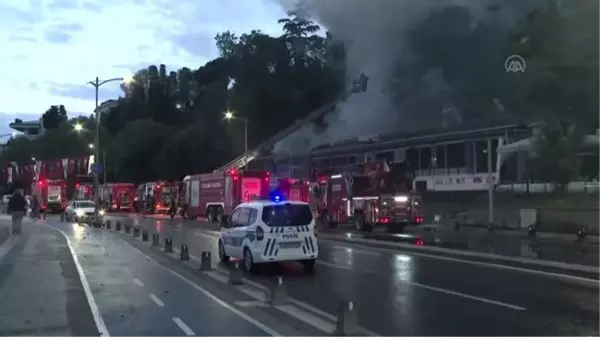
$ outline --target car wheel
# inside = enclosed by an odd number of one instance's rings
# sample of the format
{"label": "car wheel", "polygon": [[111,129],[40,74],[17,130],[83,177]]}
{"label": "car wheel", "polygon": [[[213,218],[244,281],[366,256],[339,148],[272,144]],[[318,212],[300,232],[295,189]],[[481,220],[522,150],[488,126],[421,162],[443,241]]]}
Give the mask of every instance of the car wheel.
{"label": "car wheel", "polygon": [[310,259],[312,260],[302,260],[301,263],[303,264],[304,270],[307,273],[313,273],[315,268],[316,260],[314,259]]}
{"label": "car wheel", "polygon": [[218,248],[219,258],[222,263],[228,263],[230,259],[230,257],[226,255],[223,242],[221,241],[219,241]]}
{"label": "car wheel", "polygon": [[252,255],[249,249],[245,247],[243,255],[243,261],[244,269],[249,273],[254,273],[255,269],[255,264],[253,261]]}

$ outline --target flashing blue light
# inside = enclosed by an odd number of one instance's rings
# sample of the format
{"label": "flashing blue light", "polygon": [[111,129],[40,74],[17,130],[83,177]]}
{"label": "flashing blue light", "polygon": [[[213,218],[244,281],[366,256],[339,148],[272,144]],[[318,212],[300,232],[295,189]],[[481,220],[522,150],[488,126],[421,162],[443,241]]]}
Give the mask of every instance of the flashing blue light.
{"label": "flashing blue light", "polygon": [[277,190],[275,190],[271,192],[270,196],[270,200],[271,200],[274,202],[279,202],[284,200],[284,196]]}

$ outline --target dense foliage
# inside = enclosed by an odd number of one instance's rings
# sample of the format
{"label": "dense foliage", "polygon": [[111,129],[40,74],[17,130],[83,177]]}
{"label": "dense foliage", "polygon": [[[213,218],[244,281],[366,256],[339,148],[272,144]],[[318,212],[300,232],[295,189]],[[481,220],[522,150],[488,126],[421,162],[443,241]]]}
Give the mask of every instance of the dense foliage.
{"label": "dense foliage", "polygon": [[[319,26],[306,18],[290,13],[289,17],[279,20],[284,33],[276,38],[254,30],[240,36],[228,31],[214,37],[221,56],[196,69],[184,68],[170,71],[165,65],[151,66],[136,73],[131,83],[123,85],[124,94],[116,106],[101,118],[101,147],[105,150],[109,178],[123,180],[179,179],[186,174],[210,171],[244,151],[244,119],[248,120],[249,148],[338,96],[345,87],[346,79],[358,74],[347,74],[344,46],[329,34],[319,34]],[[534,11],[511,26],[495,25],[493,21],[479,22],[463,7],[446,7],[435,11],[408,33],[412,62],[400,58],[390,89],[402,113],[411,118],[428,121],[449,108],[460,111],[460,116],[452,119],[482,119],[500,117],[542,117],[558,120],[567,132],[557,133],[549,127],[547,142],[538,144],[543,153],[557,153],[546,149],[559,143],[572,148],[582,133],[598,127],[598,2],[589,0],[566,2],[568,16],[554,4]],[[35,142],[15,138],[8,150],[1,154],[1,160],[22,162],[36,158],[59,158],[90,153],[88,145],[93,139],[94,119],[79,118],[85,129],[82,133],[73,132],[74,121],[60,123],[67,117],[63,107],[52,106],[43,116],[49,131]],[[520,75],[507,74],[501,65],[509,54],[520,54],[528,60],[528,70]],[[438,73],[447,85],[444,90],[422,90],[432,71]],[[564,150],[560,155],[545,159],[545,166],[565,162]],[[226,111],[234,112],[234,120],[223,119]],[[571,141],[558,141],[555,136],[570,137]]]}

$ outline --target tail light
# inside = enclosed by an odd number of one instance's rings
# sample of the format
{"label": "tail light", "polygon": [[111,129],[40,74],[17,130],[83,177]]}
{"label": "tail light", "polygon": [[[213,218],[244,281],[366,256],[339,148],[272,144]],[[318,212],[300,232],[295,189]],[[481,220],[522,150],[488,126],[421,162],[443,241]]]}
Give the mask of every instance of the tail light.
{"label": "tail light", "polygon": [[387,224],[390,223],[391,219],[388,217],[380,217],[379,219],[379,223],[383,224]]}
{"label": "tail light", "polygon": [[424,241],[421,239],[417,238],[415,242],[415,245],[418,246],[422,246],[424,245]]}
{"label": "tail light", "polygon": [[416,224],[420,224],[423,223],[423,217],[419,216],[414,216],[413,218],[413,222]]}
{"label": "tail light", "polygon": [[262,228],[261,227],[257,227],[256,233],[257,239],[258,241],[262,241],[264,238],[264,232]]}

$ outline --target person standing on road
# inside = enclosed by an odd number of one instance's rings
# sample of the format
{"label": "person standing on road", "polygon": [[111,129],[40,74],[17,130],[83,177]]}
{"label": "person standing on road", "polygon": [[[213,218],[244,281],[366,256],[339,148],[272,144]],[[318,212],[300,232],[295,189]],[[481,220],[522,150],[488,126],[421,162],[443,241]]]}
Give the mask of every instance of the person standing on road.
{"label": "person standing on road", "polygon": [[23,189],[16,189],[9,201],[8,206],[8,211],[10,212],[12,219],[12,235],[20,234],[22,221],[26,213],[27,207],[27,201],[23,195]]}

